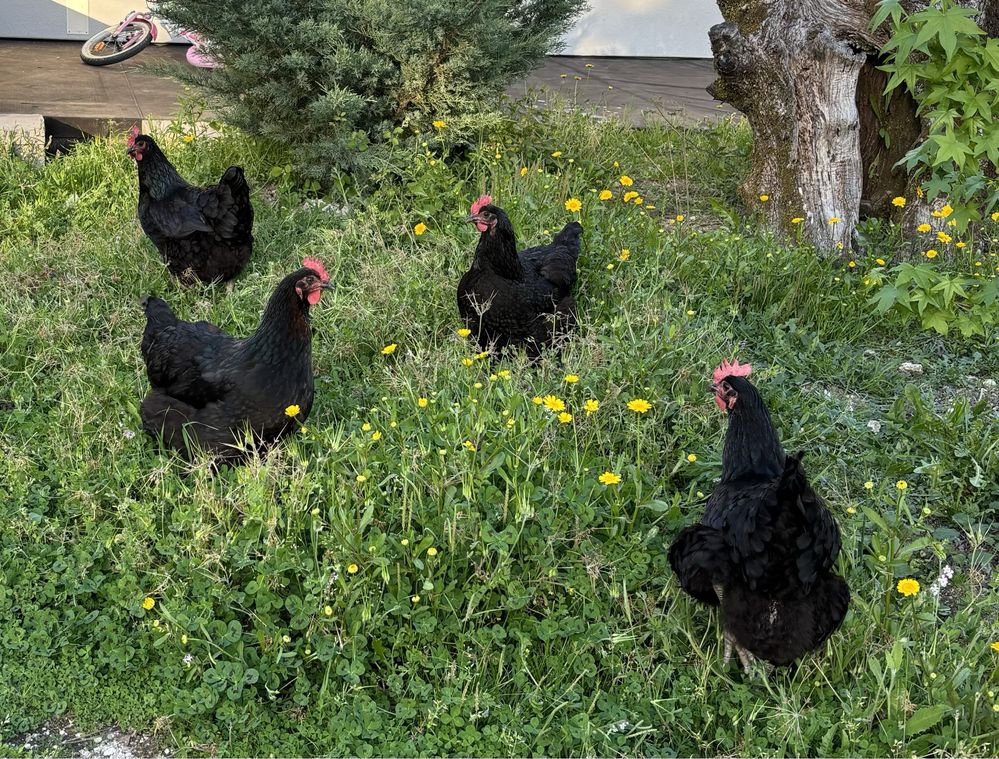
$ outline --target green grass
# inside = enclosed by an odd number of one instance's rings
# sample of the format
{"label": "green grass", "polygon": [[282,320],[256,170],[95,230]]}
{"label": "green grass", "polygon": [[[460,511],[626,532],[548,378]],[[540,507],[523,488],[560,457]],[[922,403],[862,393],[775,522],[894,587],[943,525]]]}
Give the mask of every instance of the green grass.
{"label": "green grass", "polygon": [[[185,288],[169,276],[135,221],[136,181],[120,143],[94,142],[40,169],[0,158],[0,490],[0,742],[63,712],[91,725],[113,721],[149,733],[183,754],[881,755],[994,754],[999,727],[994,522],[999,504],[996,392],[981,381],[999,374],[995,338],[938,337],[895,315],[875,315],[864,279],[878,265],[859,253],[855,270],[768,235],[738,213],[733,189],[746,168],[749,134],[741,127],[627,129],[619,124],[517,112],[460,161],[439,160],[435,144],[402,146],[372,191],[341,190],[346,216],[304,209],[283,157],[231,133],[222,140],[167,141],[166,148],[185,177],[213,182],[232,161],[243,164],[255,193],[257,245],[248,271],[228,286]],[[719,470],[724,421],[705,390],[713,366],[731,356],[750,361],[788,449],[805,449],[807,470],[843,528],[842,570],[854,591],[851,613],[830,642],[796,669],[751,680],[722,664],[715,614],[680,594],[664,555],[673,534],[696,518]],[[317,401],[305,428],[262,459],[217,475],[160,453],[141,431],[137,408],[147,386],[139,350],[142,294],[159,293],[186,319],[209,319],[237,335],[251,331],[274,284],[306,256],[320,256],[337,286],[313,311]],[[581,328],[563,356],[531,367],[513,358],[489,367],[460,336],[453,291],[476,243],[462,216],[483,188],[509,211],[524,245],[540,242],[570,218],[563,201],[580,197],[586,234],[579,289]],[[563,398],[574,418],[566,425],[531,398],[551,394]],[[619,175],[627,174],[652,210],[620,202]],[[937,600],[928,588],[945,563],[955,576]],[[894,592],[903,576],[923,583],[915,600]],[[622,475],[620,485],[604,486],[596,479],[606,470]],[[923,363],[923,375],[900,374],[903,360]],[[625,407],[635,397],[653,403],[643,416]],[[942,257],[935,265],[960,270],[969,261]]]}

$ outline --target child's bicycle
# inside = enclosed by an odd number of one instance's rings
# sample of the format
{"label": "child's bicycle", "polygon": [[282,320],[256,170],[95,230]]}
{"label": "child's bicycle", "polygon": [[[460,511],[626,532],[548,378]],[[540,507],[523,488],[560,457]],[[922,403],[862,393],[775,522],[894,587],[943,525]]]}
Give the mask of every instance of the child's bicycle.
{"label": "child's bicycle", "polygon": [[[157,38],[157,27],[152,21],[153,13],[149,12],[132,11],[119,25],[103,29],[84,43],[81,50],[81,59],[86,64],[100,66],[117,63],[132,57],[150,45]],[[222,65],[205,52],[203,40],[197,33],[181,29],[177,33],[193,43],[185,55],[190,64],[203,68],[216,68]]]}

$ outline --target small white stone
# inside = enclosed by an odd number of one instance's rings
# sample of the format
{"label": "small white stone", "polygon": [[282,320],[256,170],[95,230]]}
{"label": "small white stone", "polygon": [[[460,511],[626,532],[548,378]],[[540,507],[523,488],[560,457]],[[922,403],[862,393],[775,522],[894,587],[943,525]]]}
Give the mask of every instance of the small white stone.
{"label": "small white stone", "polygon": [[923,367],[921,364],[912,362],[903,362],[899,367],[899,371],[905,373],[917,375],[923,375]]}
{"label": "small white stone", "polygon": [[982,380],[982,387],[987,388],[995,388],[997,384],[996,380],[989,378],[985,378],[987,379]]}

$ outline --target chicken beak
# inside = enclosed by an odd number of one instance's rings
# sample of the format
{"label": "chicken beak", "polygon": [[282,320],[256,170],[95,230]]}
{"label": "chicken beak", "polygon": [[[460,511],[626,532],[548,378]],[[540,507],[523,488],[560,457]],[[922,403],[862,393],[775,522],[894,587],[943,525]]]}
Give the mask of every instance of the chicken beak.
{"label": "chicken beak", "polygon": [[718,390],[718,385],[715,383],[711,383],[709,386],[710,391],[715,394],[717,394]]}
{"label": "chicken beak", "polygon": [[335,289],[334,285],[330,282],[325,281],[320,283],[319,288],[322,290],[333,290]]}
{"label": "chicken beak", "polygon": [[468,223],[472,223],[472,224],[482,221],[478,214],[471,214],[463,220]]}

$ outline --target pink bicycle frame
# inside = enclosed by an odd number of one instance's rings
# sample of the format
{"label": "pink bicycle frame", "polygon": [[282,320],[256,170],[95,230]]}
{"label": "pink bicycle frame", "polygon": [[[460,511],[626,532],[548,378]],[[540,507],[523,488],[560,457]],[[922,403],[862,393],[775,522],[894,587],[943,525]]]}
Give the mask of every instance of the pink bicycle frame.
{"label": "pink bicycle frame", "polygon": [[[134,22],[144,24],[149,27],[151,35],[153,41],[155,41],[157,36],[157,27],[151,20],[152,14],[132,11],[119,25],[115,30],[113,36],[116,36],[124,31],[127,26]],[[123,47],[122,49],[126,49],[134,43],[139,37],[133,35]]]}

